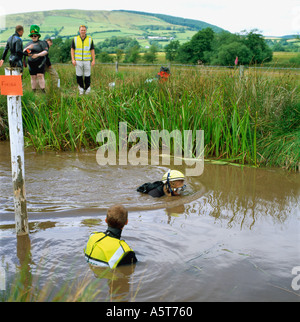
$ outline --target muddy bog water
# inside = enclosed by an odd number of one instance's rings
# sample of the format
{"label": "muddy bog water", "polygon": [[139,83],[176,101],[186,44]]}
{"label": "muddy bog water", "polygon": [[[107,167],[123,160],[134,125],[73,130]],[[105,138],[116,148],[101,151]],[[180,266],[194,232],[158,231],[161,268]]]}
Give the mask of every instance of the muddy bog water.
{"label": "muddy bog water", "polygon": [[[99,166],[96,161],[96,152],[80,153],[61,153],[49,152],[40,154],[25,150],[25,167],[26,189],[30,231],[29,237],[15,237],[9,143],[0,142],[0,210],[1,266],[6,272],[6,288],[11,283],[28,253],[27,273],[42,286],[51,283],[56,290],[72,280],[81,281],[88,277],[100,285],[97,300],[152,301],[300,301],[297,276],[292,270],[300,265],[300,208],[300,175],[277,169],[255,169],[205,163],[204,171],[201,176],[187,178],[187,189],[181,197],[156,199],[136,192],[136,188],[144,182],[159,180],[168,168],[164,166]],[[118,268],[113,280],[109,274],[100,277],[90,269],[83,256],[83,249],[91,232],[106,230],[105,217],[107,207],[122,202],[129,210],[129,222],[121,235],[135,251],[138,261],[137,265]],[[184,167],[176,167],[184,172]]]}

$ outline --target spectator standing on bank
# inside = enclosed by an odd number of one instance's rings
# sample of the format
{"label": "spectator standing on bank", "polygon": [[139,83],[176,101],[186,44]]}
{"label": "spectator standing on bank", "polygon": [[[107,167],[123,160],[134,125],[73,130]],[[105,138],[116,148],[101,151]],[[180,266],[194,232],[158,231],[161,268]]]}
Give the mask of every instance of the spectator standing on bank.
{"label": "spectator standing on bank", "polygon": [[6,46],[3,53],[2,58],[0,61],[0,66],[1,68],[3,64],[9,50],[10,50],[10,54],[9,61],[10,67],[19,67],[23,72],[23,64],[22,60],[25,55],[23,52],[23,43],[21,38],[24,32],[23,26],[19,25],[17,25],[15,29],[15,33],[11,36],[8,38]]}
{"label": "spectator standing on bank", "polygon": [[[45,71],[49,73],[52,79],[54,79],[56,84],[57,84],[57,87],[60,87],[60,81],[59,76],[57,72],[53,67],[50,60],[49,56],[49,52],[45,57],[46,57],[46,60],[45,65],[46,63]],[[48,47],[48,53],[50,49],[50,48],[53,44],[53,42],[51,38],[47,38],[45,42]]]}
{"label": "spectator standing on bank", "polygon": [[27,46],[24,50],[24,52],[27,52],[29,57],[28,59],[29,71],[31,78],[31,86],[33,91],[36,91],[37,87],[37,82],[42,92],[45,92],[45,81],[44,77],[46,61],[46,57],[45,57],[48,53],[48,47],[44,41],[40,40],[41,35],[39,34],[40,30],[39,26],[31,24],[29,38],[30,36],[32,40]]}
{"label": "spectator standing on bank", "polygon": [[76,68],[76,74],[79,91],[80,95],[84,94],[88,94],[90,92],[91,76],[91,66],[95,66],[95,51],[93,42],[92,37],[86,35],[87,28],[83,24],[79,28],[79,35],[74,37],[72,42],[71,49],[71,53],[72,63]]}

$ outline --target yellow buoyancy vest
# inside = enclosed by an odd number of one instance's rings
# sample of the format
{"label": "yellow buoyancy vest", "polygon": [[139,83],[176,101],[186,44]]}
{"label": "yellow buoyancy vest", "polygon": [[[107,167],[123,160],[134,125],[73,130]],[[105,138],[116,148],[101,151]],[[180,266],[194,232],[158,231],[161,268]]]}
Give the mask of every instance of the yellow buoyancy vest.
{"label": "yellow buoyancy vest", "polygon": [[114,238],[109,236],[102,232],[95,232],[91,234],[86,247],[84,250],[87,261],[93,265],[102,266],[113,268],[116,268],[119,263],[129,252],[133,251],[127,244],[125,241]]}
{"label": "yellow buoyancy vest", "polygon": [[78,37],[74,37],[75,47],[75,60],[79,60],[88,61],[92,59],[90,48],[92,43],[92,39],[90,36],[86,36],[86,37],[83,41],[80,36],[76,36]]}

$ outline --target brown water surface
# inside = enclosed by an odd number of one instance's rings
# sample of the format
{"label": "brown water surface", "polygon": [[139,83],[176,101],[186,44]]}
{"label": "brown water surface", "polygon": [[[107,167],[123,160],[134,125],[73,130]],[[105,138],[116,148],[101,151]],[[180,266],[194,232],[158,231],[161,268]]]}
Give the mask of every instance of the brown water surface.
{"label": "brown water surface", "polygon": [[[24,261],[26,253],[31,254],[27,272],[39,280],[42,285],[51,282],[58,289],[67,282],[76,279],[81,280],[88,276],[99,283],[100,292],[96,299],[103,300],[119,299],[129,301],[300,301],[300,291],[291,286],[294,276],[291,269],[300,265],[300,223],[299,219],[300,181],[299,173],[291,173],[278,169],[254,169],[205,163],[204,173],[200,176],[187,178],[187,189],[182,196],[156,199],[136,192],[136,187],[145,182],[159,180],[168,168],[164,166],[99,166],[96,161],[96,152],[78,153],[61,153],[50,152],[38,154],[29,150],[25,151],[25,171],[27,202],[30,230],[29,237],[15,238],[9,144],[0,141],[0,210],[1,266],[7,269],[7,284],[11,282],[20,264]],[[114,203],[122,203],[129,208],[129,223],[124,229],[122,236],[135,251],[139,262],[133,267],[124,267],[117,269],[113,281],[109,274],[102,278],[97,277],[98,271],[93,272],[84,260],[83,250],[90,232],[106,230],[105,217],[106,209]],[[184,167],[176,167],[183,172]]]}

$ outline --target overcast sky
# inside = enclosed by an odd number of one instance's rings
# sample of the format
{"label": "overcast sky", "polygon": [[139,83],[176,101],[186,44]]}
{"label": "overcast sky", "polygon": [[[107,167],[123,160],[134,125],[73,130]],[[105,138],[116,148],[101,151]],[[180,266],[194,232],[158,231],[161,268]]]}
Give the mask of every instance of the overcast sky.
{"label": "overcast sky", "polygon": [[166,14],[186,18],[201,20],[221,27],[234,33],[255,28],[261,30],[264,35],[280,36],[290,34],[300,33],[300,0],[285,0],[281,1],[277,0],[185,0],[129,0],[123,1],[119,0],[93,1],[82,1],[78,2],[73,0],[46,0],[37,1],[13,0],[12,2],[8,1],[1,1],[0,8],[0,15],[7,14],[24,12],[63,9],[107,10],[115,10],[122,9]]}

